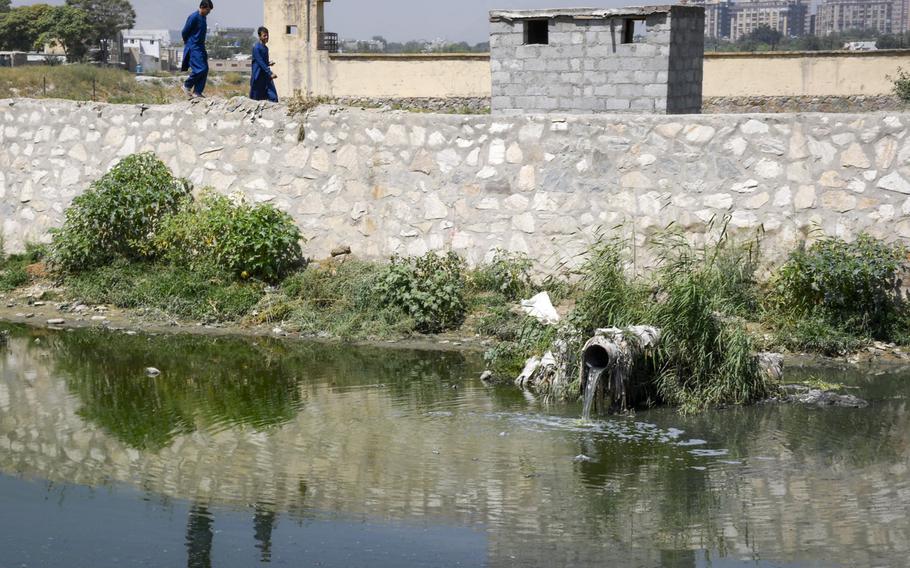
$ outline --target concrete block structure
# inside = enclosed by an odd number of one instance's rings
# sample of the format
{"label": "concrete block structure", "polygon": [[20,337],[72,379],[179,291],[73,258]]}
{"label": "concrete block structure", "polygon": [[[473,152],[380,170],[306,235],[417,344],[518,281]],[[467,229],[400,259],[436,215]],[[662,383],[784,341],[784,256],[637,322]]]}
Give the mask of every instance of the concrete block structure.
{"label": "concrete block structure", "polygon": [[701,6],[668,5],[615,9],[564,9],[491,12],[492,111],[501,114],[536,113],[625,113],[696,114],[701,112],[705,21],[704,10]]}

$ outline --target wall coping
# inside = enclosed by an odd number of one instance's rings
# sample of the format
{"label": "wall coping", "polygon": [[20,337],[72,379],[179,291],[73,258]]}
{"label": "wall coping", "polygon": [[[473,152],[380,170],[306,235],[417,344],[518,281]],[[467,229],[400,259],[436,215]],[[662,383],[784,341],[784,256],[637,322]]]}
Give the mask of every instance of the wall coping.
{"label": "wall coping", "polygon": [[331,60],[395,60],[399,61],[406,60],[466,60],[487,61],[491,58],[489,53],[452,53],[408,54],[388,54],[366,53],[333,53],[328,55]]}
{"label": "wall coping", "polygon": [[[743,52],[721,52],[707,51],[703,54],[705,59],[742,59],[755,58],[759,59],[790,58],[825,58],[835,57],[839,58],[856,57],[910,57],[910,49],[889,49],[872,51],[848,51],[840,50],[818,51],[787,51]],[[452,53],[408,54],[350,53],[333,53],[328,56],[333,60],[468,60],[485,61],[490,59],[490,53]]]}
{"label": "wall coping", "polygon": [[732,59],[753,58],[814,58],[837,57],[910,57],[910,49],[885,49],[887,50],[861,51],[831,50],[827,51],[804,51],[726,52],[706,51],[704,55],[705,59],[723,59],[728,58]]}

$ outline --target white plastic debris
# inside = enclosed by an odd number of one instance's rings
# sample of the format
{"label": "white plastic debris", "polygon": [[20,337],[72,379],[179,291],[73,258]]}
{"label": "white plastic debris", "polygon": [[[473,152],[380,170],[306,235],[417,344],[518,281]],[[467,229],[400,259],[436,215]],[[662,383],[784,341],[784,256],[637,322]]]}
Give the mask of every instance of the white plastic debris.
{"label": "white plastic debris", "polygon": [[530,299],[521,301],[521,306],[526,314],[537,319],[542,323],[550,325],[559,323],[560,317],[552,303],[550,298],[548,292],[541,292]]}
{"label": "white plastic debris", "polygon": [[516,386],[523,387],[525,386],[537,370],[542,360],[538,357],[532,357],[528,359],[524,368],[520,375],[516,378],[515,382]]}

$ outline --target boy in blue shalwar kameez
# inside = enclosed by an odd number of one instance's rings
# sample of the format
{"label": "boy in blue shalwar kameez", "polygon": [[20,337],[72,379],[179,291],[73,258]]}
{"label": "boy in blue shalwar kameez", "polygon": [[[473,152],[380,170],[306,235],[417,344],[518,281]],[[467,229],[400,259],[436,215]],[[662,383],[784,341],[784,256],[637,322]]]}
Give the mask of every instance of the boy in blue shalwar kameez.
{"label": "boy in blue shalwar kameez", "polygon": [[269,30],[261,26],[258,31],[259,42],[253,47],[252,56],[251,85],[250,98],[257,101],[266,100],[273,102],[278,102],[277,91],[273,80],[277,77],[270,68],[275,64],[270,61],[267,44],[269,40]]}
{"label": "boy in blue shalwar kameez", "polygon": [[201,0],[198,11],[189,16],[182,31],[182,35],[185,46],[182,67],[182,71],[190,70],[190,74],[183,86],[184,93],[191,97],[202,97],[206,84],[209,70],[207,53],[205,44],[207,32],[207,16],[213,9],[213,2],[209,0]]}

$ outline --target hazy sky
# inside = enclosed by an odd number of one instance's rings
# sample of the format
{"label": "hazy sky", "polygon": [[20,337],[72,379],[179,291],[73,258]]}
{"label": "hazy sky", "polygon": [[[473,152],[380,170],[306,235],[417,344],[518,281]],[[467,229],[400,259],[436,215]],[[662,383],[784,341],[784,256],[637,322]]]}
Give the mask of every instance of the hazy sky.
{"label": "hazy sky", "polygon": [[[577,6],[614,7],[635,4],[633,0],[474,0],[334,0],[326,5],[326,30],[338,32],[344,38],[366,39],[379,34],[390,40],[425,39],[442,38],[476,43],[487,39],[488,27],[487,13],[492,9],[508,9]],[[180,29],[186,17],[198,4],[198,0],[132,0],[138,14],[137,27]],[[262,24],[262,0],[214,0],[215,10],[209,18],[210,27],[215,25],[255,27]],[[13,0],[13,6],[40,3],[61,4],[64,0]]]}

